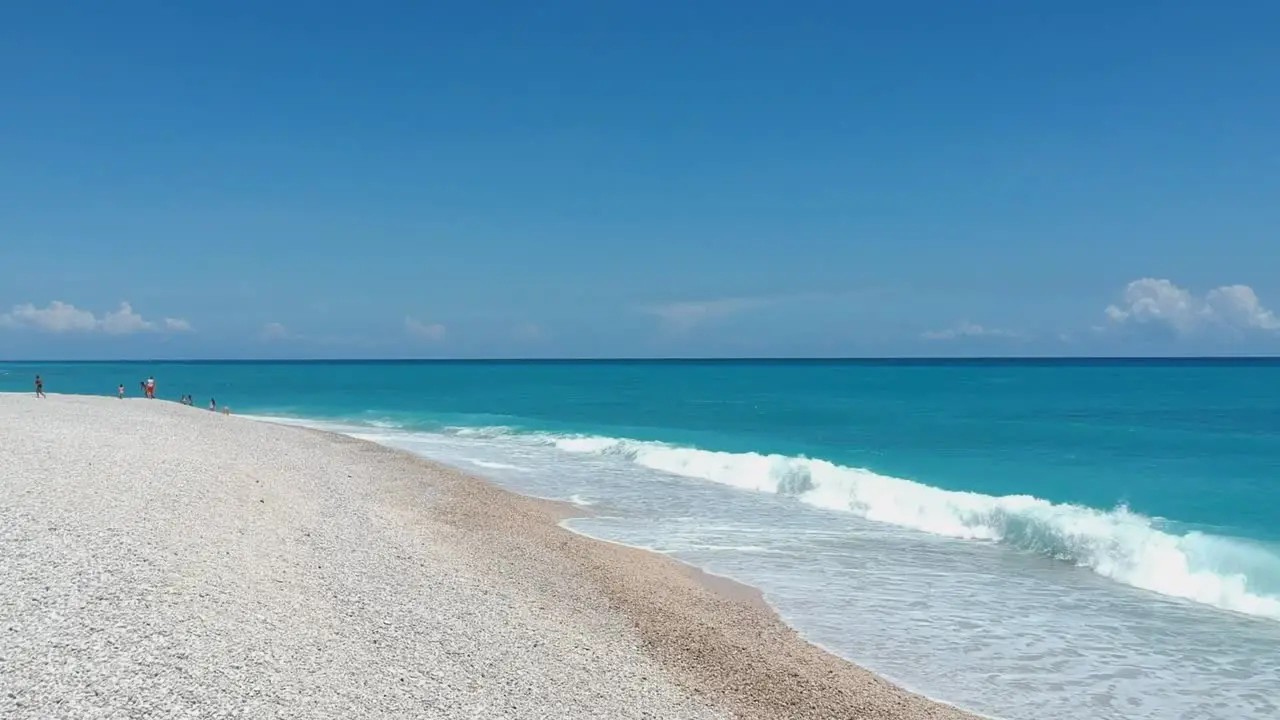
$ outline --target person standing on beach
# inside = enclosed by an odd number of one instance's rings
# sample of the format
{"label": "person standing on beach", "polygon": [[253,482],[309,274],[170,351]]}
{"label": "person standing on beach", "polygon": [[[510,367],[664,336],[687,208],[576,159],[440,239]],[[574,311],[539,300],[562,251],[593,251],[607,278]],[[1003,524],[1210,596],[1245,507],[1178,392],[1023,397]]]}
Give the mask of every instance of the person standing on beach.
{"label": "person standing on beach", "polygon": [[46,397],[44,390],[44,384],[42,379],[40,375],[35,376],[35,390],[37,398],[42,398]]}
{"label": "person standing on beach", "polygon": [[215,411],[216,413],[217,407],[216,399],[211,398],[210,403],[210,408],[209,406],[210,411]]}
{"label": "person standing on beach", "polygon": [[125,388],[123,384],[120,384],[117,390],[119,399],[123,399],[125,395]]}
{"label": "person standing on beach", "polygon": [[146,381],[146,394],[149,399],[154,399],[155,395],[155,381],[154,377],[149,377]]}

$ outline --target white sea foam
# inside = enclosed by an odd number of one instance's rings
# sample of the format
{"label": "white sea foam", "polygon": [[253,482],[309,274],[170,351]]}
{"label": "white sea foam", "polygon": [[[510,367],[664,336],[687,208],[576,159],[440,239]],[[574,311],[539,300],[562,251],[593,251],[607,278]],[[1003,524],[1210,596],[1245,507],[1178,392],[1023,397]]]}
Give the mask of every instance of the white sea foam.
{"label": "white sea foam", "polygon": [[532,472],[529,468],[507,463],[486,460],[475,458],[465,458],[465,461],[477,467],[496,470],[506,470],[520,472]]}
{"label": "white sea foam", "polygon": [[1240,540],[1194,532],[1179,535],[1162,530],[1153,519],[1121,507],[1108,511],[1067,504],[1057,504],[1028,495],[995,496],[946,490],[921,483],[816,459],[749,453],[728,453],[608,437],[541,435],[538,440],[570,453],[623,456],[641,466],[671,474],[719,483],[745,490],[786,495],[821,508],[849,512],[867,519],[952,538],[1003,543],[1022,550],[1039,553],[1091,569],[1102,576],[1146,590],[1251,615],[1280,620],[1280,594],[1258,588],[1262,583],[1280,584],[1280,557]]}

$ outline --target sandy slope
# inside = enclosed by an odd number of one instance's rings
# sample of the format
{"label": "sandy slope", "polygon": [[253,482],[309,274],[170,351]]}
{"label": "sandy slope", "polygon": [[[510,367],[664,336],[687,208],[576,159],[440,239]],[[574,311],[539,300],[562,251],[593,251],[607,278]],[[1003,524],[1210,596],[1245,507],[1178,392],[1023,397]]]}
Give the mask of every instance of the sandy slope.
{"label": "sandy slope", "polygon": [[409,717],[628,718],[882,718],[963,717],[948,707],[910,695],[803,642],[749,595],[715,593],[686,568],[666,558],[577,536],[556,526],[559,507],[512,495],[462,473],[361,441],[219,415],[160,401],[0,395],[0,716],[8,718],[177,717],[405,718]]}

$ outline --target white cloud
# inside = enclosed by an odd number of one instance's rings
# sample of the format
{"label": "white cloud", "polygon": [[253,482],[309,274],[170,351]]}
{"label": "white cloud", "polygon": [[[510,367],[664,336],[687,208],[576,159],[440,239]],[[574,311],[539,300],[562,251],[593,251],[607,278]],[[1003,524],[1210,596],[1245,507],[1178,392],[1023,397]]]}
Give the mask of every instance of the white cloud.
{"label": "white cloud", "polygon": [[95,330],[99,320],[89,311],[81,310],[70,304],[59,301],[53,301],[45,308],[38,308],[29,303],[13,307],[11,311],[2,316],[5,327],[20,328],[30,328],[52,333],[74,332],[79,331],[86,332]]}
{"label": "white cloud", "polygon": [[754,298],[744,297],[699,301],[686,301],[644,306],[640,308],[641,312],[657,317],[668,329],[679,332],[686,332],[701,324],[747,311],[766,307],[779,303],[779,298]]}
{"label": "white cloud", "polygon": [[702,325],[744,313],[773,308],[804,306],[819,306],[829,309],[865,309],[869,307],[863,301],[877,292],[872,289],[862,289],[855,291],[833,292],[814,291],[766,296],[731,297],[705,300],[662,303],[636,306],[637,311],[657,318],[668,332],[684,333]]}
{"label": "white cloud", "polygon": [[297,332],[280,322],[269,322],[260,327],[257,333],[257,337],[261,342],[268,343],[286,342],[311,346],[327,347],[368,348],[376,347],[376,343],[372,343],[368,339],[354,336],[326,334],[322,335],[315,335]]}
{"label": "white cloud", "polygon": [[966,321],[962,321],[954,327],[942,330],[923,332],[921,338],[928,340],[951,340],[965,338],[994,337],[1003,337],[1008,338],[1017,337],[1016,333],[1000,329],[987,327]]}
{"label": "white cloud", "polygon": [[406,333],[412,337],[423,340],[436,342],[443,340],[446,334],[446,328],[443,324],[435,323],[426,323],[411,317],[405,317],[404,322],[404,328]]}
{"label": "white cloud", "polygon": [[1263,306],[1252,288],[1245,285],[1234,285],[1220,287],[1210,291],[1205,300],[1216,318],[1233,327],[1273,331],[1280,330],[1280,321],[1272,311]]}
{"label": "white cloud", "polygon": [[15,306],[7,313],[0,315],[0,327],[15,329],[30,329],[54,334],[80,332],[84,333],[101,332],[112,335],[122,335],[155,331],[186,331],[192,328],[186,320],[166,317],[160,326],[136,313],[127,301],[121,302],[117,310],[105,313],[100,319],[92,312],[61,301],[52,301],[47,307],[39,308],[30,303]]}
{"label": "white cloud", "polygon": [[1270,310],[1263,306],[1251,287],[1244,285],[1232,285],[1215,288],[1200,296],[1165,279],[1144,278],[1130,282],[1123,291],[1121,303],[1108,306],[1104,313],[1111,327],[1132,324],[1166,326],[1180,336],[1188,337],[1213,329],[1225,329],[1235,331],[1255,330],[1272,332],[1280,330],[1280,319]]}
{"label": "white cloud", "polygon": [[127,302],[122,302],[118,310],[104,315],[100,322],[103,332],[114,335],[122,335],[148,331],[155,329],[154,323],[146,320],[140,315],[134,312],[131,305]]}
{"label": "white cloud", "polygon": [[264,325],[260,330],[258,335],[260,339],[265,341],[284,340],[294,338],[294,336],[284,324],[277,322],[272,322]]}

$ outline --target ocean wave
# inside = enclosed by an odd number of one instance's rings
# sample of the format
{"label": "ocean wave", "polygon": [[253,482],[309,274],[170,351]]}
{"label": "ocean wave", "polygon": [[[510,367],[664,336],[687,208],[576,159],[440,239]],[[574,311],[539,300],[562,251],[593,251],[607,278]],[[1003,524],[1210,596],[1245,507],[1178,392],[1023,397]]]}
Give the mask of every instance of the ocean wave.
{"label": "ocean wave", "polygon": [[[660,443],[596,436],[537,435],[535,440],[570,453],[620,456],[648,469],[723,484],[744,490],[789,496],[820,508],[848,512],[869,520],[953,538],[999,543],[1072,563],[1108,578],[1141,589],[1251,615],[1280,620],[1280,555],[1242,540],[1198,532],[1178,534],[1161,529],[1160,522],[1122,506],[1108,511],[1070,504],[1058,504],[1029,495],[994,496],[949,490],[818,459],[761,454],[709,451]],[[493,437],[502,430],[488,427],[486,434]]]}
{"label": "ocean wave", "polygon": [[[446,434],[474,440],[530,442],[573,454],[615,456],[656,471],[751,491],[787,496],[816,507],[849,513],[872,521],[962,540],[997,543],[1074,564],[1120,583],[1156,593],[1259,617],[1280,620],[1280,551],[1241,539],[1195,531],[1172,533],[1163,522],[1121,506],[1108,510],[1052,502],[1030,495],[997,496],[950,490],[819,459],[769,454],[710,451],[658,442],[601,436],[526,432],[507,426],[445,427]],[[357,428],[276,416],[256,418],[348,432]]]}

